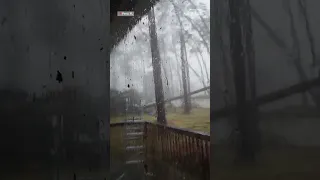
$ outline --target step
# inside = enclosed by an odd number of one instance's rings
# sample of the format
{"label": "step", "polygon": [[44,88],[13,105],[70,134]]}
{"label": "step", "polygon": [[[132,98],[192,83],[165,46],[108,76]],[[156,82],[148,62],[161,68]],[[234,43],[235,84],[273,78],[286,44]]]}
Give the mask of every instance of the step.
{"label": "step", "polygon": [[145,147],[141,145],[137,146],[128,146],[127,145],[126,150],[141,150]]}
{"label": "step", "polygon": [[133,119],[136,120],[140,120],[144,117],[138,116],[140,115],[134,116],[129,116],[128,114],[127,118],[131,120]]}
{"label": "step", "polygon": [[128,126],[127,128],[126,126],[126,130],[142,130],[144,128],[142,127],[132,127]]}
{"label": "step", "polygon": [[140,140],[142,138],[138,136],[133,136],[131,137],[126,137],[125,140]]}
{"label": "step", "polygon": [[129,160],[131,161],[126,161],[126,164],[140,164],[144,163],[144,160]]}
{"label": "step", "polygon": [[144,132],[129,132],[125,134],[128,136],[143,136],[144,134]]}

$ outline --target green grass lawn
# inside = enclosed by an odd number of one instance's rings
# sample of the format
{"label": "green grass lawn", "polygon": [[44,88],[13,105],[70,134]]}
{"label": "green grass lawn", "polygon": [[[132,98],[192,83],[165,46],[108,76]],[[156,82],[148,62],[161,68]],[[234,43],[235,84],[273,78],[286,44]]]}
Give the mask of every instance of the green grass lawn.
{"label": "green grass lawn", "polygon": [[[167,117],[168,125],[175,126],[177,127],[190,129],[195,131],[199,131],[203,132],[210,133],[210,109],[208,108],[194,108],[190,114],[184,114],[182,109],[177,109],[177,111],[175,112],[167,112]],[[111,117],[111,123],[123,121],[125,118],[125,116],[120,116],[116,117]],[[152,121],[156,121],[156,117],[145,114],[143,118],[145,120]]]}

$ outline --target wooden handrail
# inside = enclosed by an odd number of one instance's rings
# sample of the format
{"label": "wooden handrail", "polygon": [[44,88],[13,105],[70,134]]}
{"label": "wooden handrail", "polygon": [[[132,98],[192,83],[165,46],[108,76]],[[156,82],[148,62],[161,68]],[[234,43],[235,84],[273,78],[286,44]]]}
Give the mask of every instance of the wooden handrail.
{"label": "wooden handrail", "polygon": [[145,124],[154,125],[161,128],[168,129],[172,130],[176,132],[187,136],[191,136],[202,140],[209,141],[210,141],[210,135],[206,133],[202,132],[194,131],[184,128],[179,128],[174,126],[164,125],[161,124],[148,121],[141,121],[137,122],[131,121],[121,121],[123,122],[111,123],[110,122],[110,127],[123,126],[127,124]]}
{"label": "wooden handrail", "polygon": [[210,141],[210,135],[206,133],[197,131],[190,130],[185,128],[181,128],[173,126],[168,125],[164,125],[157,123],[150,122],[146,121],[147,124],[156,125],[158,127],[165,129],[169,129],[181,134],[189,136],[192,136],[202,140]]}

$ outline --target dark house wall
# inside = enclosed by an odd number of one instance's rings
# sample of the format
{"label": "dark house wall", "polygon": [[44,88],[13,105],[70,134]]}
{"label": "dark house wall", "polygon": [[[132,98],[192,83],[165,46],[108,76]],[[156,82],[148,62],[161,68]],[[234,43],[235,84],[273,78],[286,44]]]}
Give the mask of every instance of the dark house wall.
{"label": "dark house wall", "polygon": [[[80,131],[76,123],[85,124],[75,121],[86,114],[85,119],[90,125],[85,126],[90,133],[95,127],[96,133],[93,137],[98,136],[99,129],[96,125],[100,115],[107,123],[107,101],[105,97],[108,92],[108,77],[106,65],[109,57],[107,49],[109,45],[108,37],[109,33],[109,2],[97,0],[90,1],[82,0],[60,0],[56,1],[46,0],[32,0],[27,2],[20,0],[0,0],[0,113],[0,120],[1,124],[0,137],[1,144],[0,157],[1,161],[0,165],[14,173],[8,174],[9,178],[0,177],[0,179],[13,179],[13,175],[18,175],[22,172],[34,173],[40,175],[39,171],[43,172],[41,179],[49,179],[54,175],[53,166],[56,161],[50,150],[54,147],[53,139],[56,134],[53,130],[51,123],[52,115],[64,115],[65,131],[69,129],[70,133],[66,132],[64,136],[72,136],[73,130]],[[60,98],[39,98],[44,93],[61,91],[63,89],[74,89],[78,91],[78,101]],[[62,83],[57,82],[56,77],[57,71],[61,72],[63,79]],[[102,163],[96,159],[95,165]],[[32,98],[31,94],[35,94],[37,98]],[[87,163],[85,159],[81,163]]]}

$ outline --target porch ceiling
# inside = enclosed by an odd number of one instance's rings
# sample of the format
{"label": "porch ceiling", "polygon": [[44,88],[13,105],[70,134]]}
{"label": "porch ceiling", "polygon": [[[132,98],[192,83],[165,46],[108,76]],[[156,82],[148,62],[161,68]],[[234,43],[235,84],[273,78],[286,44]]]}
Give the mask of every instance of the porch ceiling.
{"label": "porch ceiling", "polygon": [[[137,23],[150,9],[159,0],[111,0],[110,4],[111,4],[110,10],[111,12],[110,16],[110,20],[111,28],[110,26],[111,42],[112,48],[116,46],[125,36]],[[134,11],[134,17],[118,17],[117,15],[117,11]]]}

